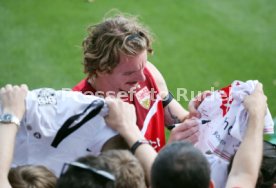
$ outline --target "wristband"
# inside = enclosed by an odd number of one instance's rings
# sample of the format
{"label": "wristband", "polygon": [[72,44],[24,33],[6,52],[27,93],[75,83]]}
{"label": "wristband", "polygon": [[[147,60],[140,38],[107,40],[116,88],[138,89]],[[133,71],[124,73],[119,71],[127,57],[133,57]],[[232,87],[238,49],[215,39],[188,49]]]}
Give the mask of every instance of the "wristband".
{"label": "wristband", "polygon": [[172,101],[174,97],[171,93],[170,91],[167,96],[163,99],[162,104],[164,109],[171,101]]}
{"label": "wristband", "polygon": [[130,150],[132,154],[135,154],[136,149],[141,145],[144,144],[149,144],[149,141],[145,140],[138,140],[131,146]]}

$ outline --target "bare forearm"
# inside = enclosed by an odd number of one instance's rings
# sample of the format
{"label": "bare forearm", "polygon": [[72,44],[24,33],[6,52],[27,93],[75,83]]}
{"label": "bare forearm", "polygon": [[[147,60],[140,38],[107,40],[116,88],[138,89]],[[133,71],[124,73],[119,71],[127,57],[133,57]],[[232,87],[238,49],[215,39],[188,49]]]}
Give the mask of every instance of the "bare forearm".
{"label": "bare forearm", "polygon": [[246,134],[242,143],[235,157],[234,164],[236,168],[240,171],[245,171],[243,172],[249,173],[256,176],[257,177],[261,161],[262,156],[263,144],[262,139],[263,141],[263,129],[264,119],[261,118],[253,115],[249,118],[248,124],[248,128],[246,132]]}
{"label": "bare forearm", "polygon": [[[156,151],[153,149],[151,145],[147,144],[142,144],[136,149],[135,154],[135,155],[140,162],[144,169],[145,170],[146,178],[148,185],[150,185],[150,181],[151,169],[153,163],[157,155]],[[143,135],[141,133],[137,126],[135,128],[130,131],[122,131],[121,134],[125,139],[129,146],[130,148],[137,140],[141,140],[145,139]]]}
{"label": "bare forearm", "polygon": [[138,147],[135,153],[135,155],[141,163],[145,171],[146,175],[147,184],[150,185],[151,185],[150,179],[151,175],[151,168],[154,161],[157,155],[156,151],[148,144],[142,144],[142,145]]}
{"label": "bare forearm", "polygon": [[[241,179],[240,183],[244,182],[244,185],[248,184],[247,185],[246,187],[250,187],[249,184],[251,184],[251,187],[255,187],[256,182],[258,175],[259,169],[261,164],[263,145],[263,130],[264,118],[256,114],[254,114],[249,116],[248,125],[246,133],[244,139],[241,144],[235,156],[231,172],[230,173],[229,178],[232,177],[237,177]],[[236,182],[237,184],[237,179],[232,181],[232,183]],[[231,183],[230,180],[229,183]]]}
{"label": "bare forearm", "polygon": [[0,167],[1,171],[0,176],[3,176],[0,178],[7,178],[7,177],[10,167],[12,161],[14,148],[15,142],[15,138],[17,130],[17,126],[14,124],[1,124],[0,122]]}
{"label": "bare forearm", "polygon": [[[108,125],[115,130],[119,132],[119,133],[125,140],[130,148],[134,145],[133,144],[139,140],[143,140],[145,139],[143,135],[136,124],[136,119],[135,110],[134,106],[116,99],[106,98],[106,101],[109,108],[109,115],[105,117],[105,119]],[[156,153],[154,149],[148,144],[141,144],[143,145],[138,145],[138,148],[136,148],[135,155],[138,159],[142,165],[145,171],[147,181],[150,185],[150,181],[151,167],[156,156]]]}
{"label": "bare forearm", "polygon": [[[9,120],[4,118],[3,117],[2,122],[7,122],[5,123],[0,123],[0,171],[1,169],[0,178],[0,186],[7,188],[11,187],[8,181],[8,174],[13,157],[13,153],[14,149],[16,133],[18,128],[17,127],[23,116],[25,111],[25,98],[28,92],[28,88],[24,83],[20,86],[13,86],[8,84],[0,89],[0,99],[2,107],[2,113],[7,115],[8,114],[14,116],[12,121],[5,121],[3,120]],[[9,122],[14,122],[12,123],[7,123]]]}
{"label": "bare forearm", "polygon": [[168,125],[175,124],[183,122],[186,117],[187,117],[189,113],[174,99],[175,100],[172,100],[170,104],[164,109],[165,111],[165,124]]}

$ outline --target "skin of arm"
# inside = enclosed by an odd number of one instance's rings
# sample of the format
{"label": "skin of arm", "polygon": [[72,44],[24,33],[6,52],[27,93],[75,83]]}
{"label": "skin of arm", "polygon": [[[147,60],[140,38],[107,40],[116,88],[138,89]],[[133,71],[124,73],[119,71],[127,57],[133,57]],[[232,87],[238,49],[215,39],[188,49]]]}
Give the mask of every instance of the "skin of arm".
{"label": "skin of arm", "polygon": [[[145,139],[141,132],[136,124],[136,120],[135,107],[132,105],[124,102],[118,99],[111,98],[107,97],[106,102],[109,108],[109,114],[105,118],[107,124],[113,129],[119,132],[119,133],[125,140],[130,147],[138,140],[145,140]],[[151,145],[147,144],[142,144],[135,150],[135,155],[140,162],[145,171],[147,184],[150,185],[151,167],[157,155],[156,151],[152,147]]]}
{"label": "skin of arm", "polygon": [[[198,139],[199,133],[199,129],[198,122],[193,119],[189,119],[191,118],[190,113],[186,110],[174,99],[164,108],[165,118],[165,125],[179,124],[179,126],[175,128],[171,131],[170,138],[168,139],[168,143],[179,140],[187,140],[193,143],[195,143]],[[157,85],[160,91],[161,98],[165,98],[168,94],[168,89],[165,81],[161,73],[154,66],[154,65],[148,62],[147,67],[154,76]],[[190,109],[196,111],[196,107]],[[192,102],[190,106],[192,106]]]}
{"label": "skin of arm", "polygon": [[263,144],[263,135],[264,121],[267,105],[266,101],[266,97],[263,92],[262,85],[257,83],[255,90],[251,95],[247,96],[244,100],[244,105],[248,112],[249,116],[247,129],[243,140],[234,158],[233,165],[231,170],[227,181],[226,188],[240,187],[241,188],[255,188],[261,163],[262,158]]}
{"label": "skin of arm", "polygon": [[[13,152],[15,143],[15,139],[17,131],[17,125],[16,125],[12,123],[8,124],[0,123],[0,167],[1,171],[0,176],[0,184],[5,188],[11,187],[8,180],[8,174],[12,160],[13,156]],[[21,120],[24,114],[25,110],[25,99],[28,89],[26,85],[16,86],[12,86],[9,84],[0,89],[0,97],[2,108],[3,109],[2,113],[10,113],[14,115],[20,120]]]}
{"label": "skin of arm", "polygon": [[[165,124],[168,125],[182,122],[186,119],[189,114],[189,112],[182,107],[174,98],[165,108]],[[160,92],[161,98],[165,98],[168,94],[168,89],[165,80],[162,75],[157,69],[154,65],[149,62],[147,63],[147,67],[150,71],[153,76],[154,74],[154,78]]]}

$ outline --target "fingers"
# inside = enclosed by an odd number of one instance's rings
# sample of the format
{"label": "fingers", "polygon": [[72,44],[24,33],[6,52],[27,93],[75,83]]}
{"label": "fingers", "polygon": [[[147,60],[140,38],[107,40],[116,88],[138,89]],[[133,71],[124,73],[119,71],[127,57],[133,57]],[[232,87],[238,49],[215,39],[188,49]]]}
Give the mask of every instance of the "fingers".
{"label": "fingers", "polygon": [[112,108],[115,104],[114,98],[113,100],[111,97],[107,97],[106,96],[105,101],[109,108]]}
{"label": "fingers", "polygon": [[18,85],[16,85],[12,87],[12,90],[19,91],[20,89]]}
{"label": "fingers", "polygon": [[257,83],[255,87],[255,89],[253,93],[249,95],[245,96],[244,100],[243,102],[244,106],[251,115],[257,115],[261,117],[262,118],[265,116],[267,107],[267,98],[264,93],[263,90],[263,86],[261,83]]}
{"label": "fingers", "polygon": [[267,97],[264,93],[263,89],[263,85],[260,83],[259,82],[256,86],[255,91],[256,92],[260,93],[258,94],[262,96],[260,97],[263,97],[264,102],[265,100],[266,106],[267,108]]}
{"label": "fingers", "polygon": [[258,92],[263,93],[263,87],[262,83],[257,83],[255,87],[255,88],[254,92]]}
{"label": "fingers", "polygon": [[6,90],[12,90],[12,85],[11,84],[7,84],[5,87]]}
{"label": "fingers", "polygon": [[5,87],[3,87],[0,89],[0,93],[4,93],[5,91]]}
{"label": "fingers", "polygon": [[[187,129],[184,131],[178,131],[178,134],[176,134],[175,139],[178,140],[185,140],[189,138],[190,137],[192,137],[198,134],[199,132],[198,128],[194,127]],[[174,131],[176,131],[175,129]]]}
{"label": "fingers", "polygon": [[267,98],[265,94],[264,95],[263,87],[262,83],[257,83],[255,87],[255,88],[254,92],[250,95],[249,96],[257,98],[258,97],[263,97],[265,100],[266,102]]}
{"label": "fingers", "polygon": [[25,84],[21,84],[20,86],[16,85],[12,86],[11,84],[7,84],[7,85],[1,88],[0,91],[0,92],[4,92],[8,91],[17,90],[21,89],[25,91],[28,91],[28,86]]}
{"label": "fingers", "polygon": [[25,84],[21,84],[21,88],[26,91],[28,91],[29,90],[27,85]]}
{"label": "fingers", "polygon": [[199,125],[197,120],[195,119],[187,119],[182,123],[180,124],[171,131],[171,136],[168,142],[183,140],[185,140],[189,141],[194,144],[195,143],[198,141],[199,133]]}
{"label": "fingers", "polygon": [[192,128],[190,129],[185,131],[179,132],[173,136],[172,140],[171,138],[169,142],[176,141],[185,140],[190,142],[194,144],[195,143],[198,141],[199,133],[198,129],[194,128]]}
{"label": "fingers", "polygon": [[199,132],[198,131],[191,134],[189,136],[185,136],[187,137],[183,139],[190,142],[193,144],[195,144],[198,140],[199,136]]}
{"label": "fingers", "polygon": [[[134,106],[131,104],[125,102],[118,98],[108,96],[108,97],[105,98],[105,100],[110,109],[115,110],[119,111],[118,112],[118,113],[124,112],[128,110],[132,111],[131,112],[135,110]],[[121,109],[121,112],[120,111]]]}
{"label": "fingers", "polygon": [[197,99],[197,100],[201,101],[199,104],[207,97],[211,95],[211,91],[207,90],[203,92],[196,97]]}
{"label": "fingers", "polygon": [[121,117],[124,115],[122,114],[129,115],[135,114],[135,109],[134,105],[128,103],[121,100],[117,98],[110,97],[106,97],[105,100],[109,108],[109,115],[107,116],[111,115]]}
{"label": "fingers", "polygon": [[21,120],[24,114],[25,110],[25,98],[27,94],[28,88],[27,86],[23,84],[24,85],[18,86],[19,85],[12,86],[11,84],[7,84],[7,85],[1,88],[0,92],[0,98],[2,107],[2,111],[6,113],[10,113],[14,115],[20,120]]}
{"label": "fingers", "polygon": [[11,84],[7,84],[7,85],[1,88],[1,93],[6,93],[4,92],[8,91],[12,90],[12,85]]}
{"label": "fingers", "polygon": [[188,119],[186,120],[182,123],[178,124],[174,129],[174,130],[179,131],[183,131],[188,130],[192,128],[194,128],[198,129],[198,121],[195,119]]}
{"label": "fingers", "polygon": [[195,117],[200,118],[201,116],[201,115],[197,110],[197,109],[203,100],[207,97],[211,95],[211,91],[205,91],[203,92],[195,97],[195,98],[190,101],[188,107],[190,113],[190,117]]}
{"label": "fingers", "polygon": [[136,115],[134,106],[121,100],[117,98],[109,97],[105,99],[109,109],[109,112],[105,119],[106,122],[109,127],[117,131],[122,135],[127,135],[129,131],[132,131],[138,129],[136,125]]}

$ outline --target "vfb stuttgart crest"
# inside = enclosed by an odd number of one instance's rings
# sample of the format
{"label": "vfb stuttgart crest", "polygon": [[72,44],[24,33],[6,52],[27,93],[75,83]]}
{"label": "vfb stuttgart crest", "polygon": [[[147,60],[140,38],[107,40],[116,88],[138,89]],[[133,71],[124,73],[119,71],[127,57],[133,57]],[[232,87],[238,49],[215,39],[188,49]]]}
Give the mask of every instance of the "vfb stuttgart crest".
{"label": "vfb stuttgart crest", "polygon": [[142,89],[138,91],[135,95],[138,100],[138,101],[142,107],[146,108],[144,109],[149,109],[150,105],[150,99],[151,95],[150,92],[147,87],[143,87]]}

